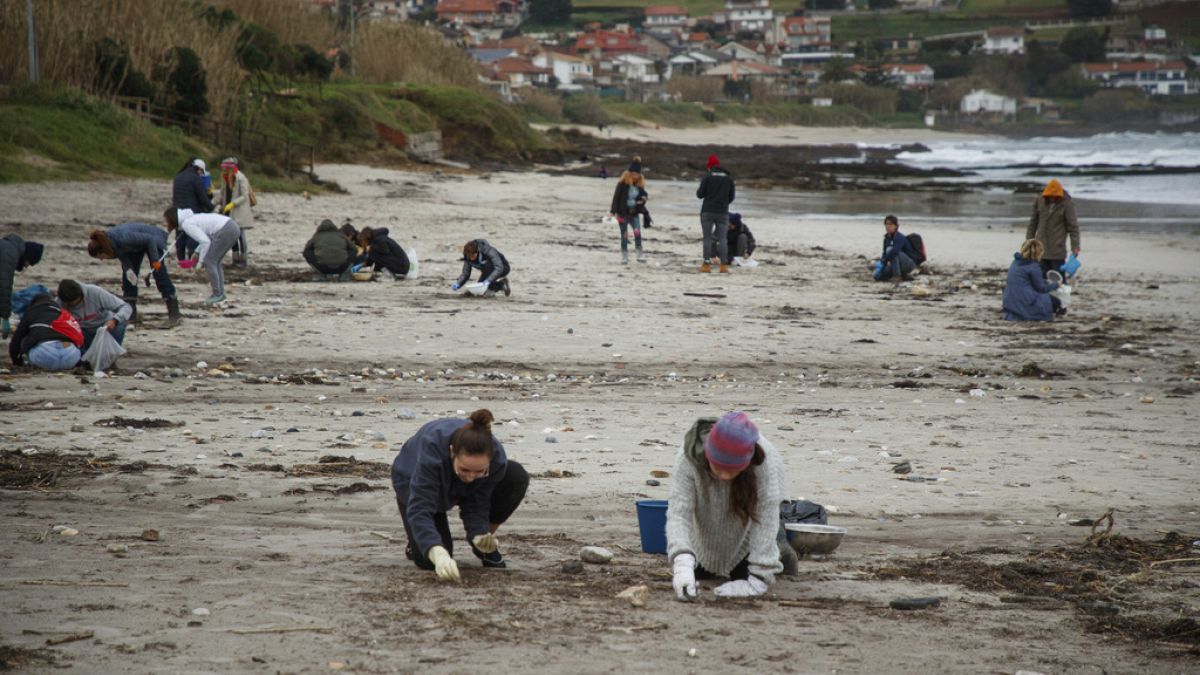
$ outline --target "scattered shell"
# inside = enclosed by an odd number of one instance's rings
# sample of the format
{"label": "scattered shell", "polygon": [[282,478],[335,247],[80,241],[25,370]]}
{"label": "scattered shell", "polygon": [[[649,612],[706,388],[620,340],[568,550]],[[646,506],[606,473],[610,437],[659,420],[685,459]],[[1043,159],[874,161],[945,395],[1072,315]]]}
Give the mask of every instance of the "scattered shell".
{"label": "scattered shell", "polygon": [[627,588],[616,595],[616,598],[628,600],[633,607],[645,607],[649,594],[649,587],[643,584]]}

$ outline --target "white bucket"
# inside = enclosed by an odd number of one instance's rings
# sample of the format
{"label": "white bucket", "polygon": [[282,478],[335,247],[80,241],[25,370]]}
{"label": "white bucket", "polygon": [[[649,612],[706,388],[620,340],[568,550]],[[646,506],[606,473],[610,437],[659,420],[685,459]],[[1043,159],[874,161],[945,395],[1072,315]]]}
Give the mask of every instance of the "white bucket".
{"label": "white bucket", "polygon": [[406,279],[413,279],[417,278],[419,268],[417,254],[415,247],[405,250],[410,263],[410,268],[408,272],[405,276]]}

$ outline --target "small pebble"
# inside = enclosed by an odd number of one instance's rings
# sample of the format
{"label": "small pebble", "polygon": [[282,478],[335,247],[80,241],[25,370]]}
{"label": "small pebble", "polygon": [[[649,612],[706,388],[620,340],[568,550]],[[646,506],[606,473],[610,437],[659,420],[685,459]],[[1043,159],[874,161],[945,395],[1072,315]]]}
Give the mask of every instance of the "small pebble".
{"label": "small pebble", "polygon": [[156,542],[160,540],[160,534],[158,530],[154,529],[144,529],[141,535],[141,539],[152,542]]}
{"label": "small pebble", "polygon": [[546,443],[558,443],[558,439],[554,436],[548,436],[544,439]]}
{"label": "small pebble", "polygon": [[196,616],[210,616],[210,611],[206,608],[200,607],[192,610],[192,614]]}
{"label": "small pebble", "polygon": [[606,548],[593,546],[586,546],[581,548],[579,553],[580,559],[584,562],[595,564],[605,564],[613,560],[614,554]]}
{"label": "small pebble", "polygon": [[656,487],[660,486],[661,482],[657,480],[653,479],[648,479],[645,483],[647,486]]}
{"label": "small pebble", "polygon": [[579,574],[584,572],[584,564],[578,560],[568,560],[562,564],[560,571],[565,574]]}

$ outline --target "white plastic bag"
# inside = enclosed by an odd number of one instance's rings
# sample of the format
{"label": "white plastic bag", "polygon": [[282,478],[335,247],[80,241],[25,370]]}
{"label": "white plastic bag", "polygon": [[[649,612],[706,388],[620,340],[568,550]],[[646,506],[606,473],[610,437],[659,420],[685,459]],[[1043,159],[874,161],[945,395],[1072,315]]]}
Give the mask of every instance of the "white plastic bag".
{"label": "white plastic bag", "polygon": [[88,362],[96,373],[104,371],[111,367],[119,357],[127,353],[127,350],[120,345],[107,329],[99,328],[89,348],[83,356],[82,360]]}
{"label": "white plastic bag", "polygon": [[410,265],[410,269],[404,278],[409,279],[413,279],[417,278],[419,268],[416,248],[411,248],[406,251]]}
{"label": "white plastic bag", "polygon": [[612,214],[607,214],[601,218],[601,223],[607,225],[617,225],[618,221],[616,217]]}

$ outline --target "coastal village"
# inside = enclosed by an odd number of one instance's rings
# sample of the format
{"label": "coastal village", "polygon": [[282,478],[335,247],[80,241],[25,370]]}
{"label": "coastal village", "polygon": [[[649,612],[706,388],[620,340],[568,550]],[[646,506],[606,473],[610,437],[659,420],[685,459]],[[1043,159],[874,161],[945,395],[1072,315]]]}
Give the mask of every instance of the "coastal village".
{"label": "coastal village", "polygon": [[[479,78],[511,103],[520,103],[538,91],[564,95],[595,94],[608,99],[644,102],[789,101],[827,108],[839,102],[821,84],[868,84],[901,91],[898,110],[925,113],[924,124],[933,126],[939,115],[965,120],[1059,119],[1062,111],[1050,96],[1020,96],[999,87],[956,90],[947,83],[963,74],[960,67],[939,68],[928,61],[928,55],[1034,57],[1035,50],[1058,50],[1062,41],[1076,37],[1093,38],[1094,44],[1065,70],[1066,79],[1091,91],[1104,89],[1139,90],[1147,97],[1177,98],[1197,94],[1200,56],[1166,27],[1146,23],[1131,14],[1114,13],[1097,19],[1032,13],[970,31],[937,35],[891,34],[874,39],[846,39],[833,30],[833,16],[874,12],[849,0],[831,9],[779,11],[767,0],[726,0],[720,11],[695,16],[683,5],[655,4],[634,10],[633,20],[611,23],[592,22],[570,32],[539,32],[530,26],[530,0],[379,0],[365,3],[358,11],[365,20],[402,21],[433,17],[446,39],[468,51],[478,64]],[[938,0],[900,0],[885,12],[911,16],[935,15],[956,5]],[[337,11],[339,0],[313,0],[315,6]],[[1121,2],[1120,10],[1131,10],[1157,2]],[[1175,121],[1190,124],[1193,115]]]}

